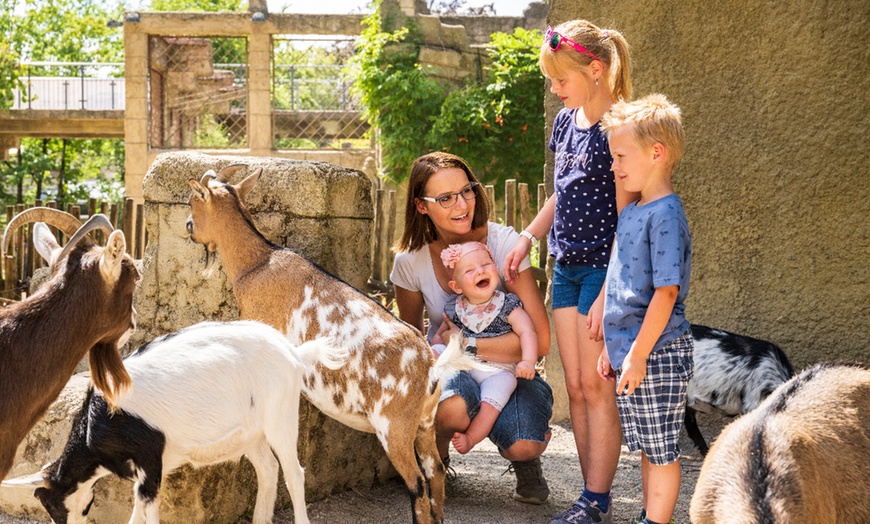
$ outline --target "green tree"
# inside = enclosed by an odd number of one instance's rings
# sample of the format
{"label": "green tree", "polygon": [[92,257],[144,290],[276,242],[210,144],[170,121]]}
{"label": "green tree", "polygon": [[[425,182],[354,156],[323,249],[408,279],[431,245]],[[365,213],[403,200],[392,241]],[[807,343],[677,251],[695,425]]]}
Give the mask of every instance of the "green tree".
{"label": "green tree", "polygon": [[375,12],[364,19],[365,28],[357,44],[356,54],[349,62],[349,71],[354,83],[352,88],[365,108],[364,116],[372,127],[378,130],[383,162],[383,176],[396,182],[407,178],[411,164],[416,157],[426,152],[425,136],[433,124],[445,95],[445,89],[436,81],[428,76],[417,60],[421,41],[419,30],[413,24],[388,33],[383,27],[392,25],[389,20],[383,21],[380,15],[380,0],[375,0]]}
{"label": "green tree", "polygon": [[[120,18],[125,8],[123,2],[110,9],[100,0],[56,0],[52,2],[33,0],[0,0],[3,13],[0,22],[4,36],[0,49],[4,53],[0,63],[0,108],[9,108],[13,102],[11,90],[20,86],[20,61],[35,62],[123,62],[123,33],[106,25],[109,18]],[[82,197],[84,186],[78,181],[86,179],[96,182],[108,178],[102,183],[111,185],[118,177],[123,177],[123,142],[116,140],[83,140],[22,138],[16,159],[0,164],[0,173],[4,188],[1,195],[5,204],[30,201],[37,198],[57,199],[63,204]],[[57,76],[57,69],[35,66],[29,74]],[[51,176],[57,176],[56,184],[51,184]],[[60,74],[75,74],[69,70]]]}
{"label": "green tree", "polygon": [[487,46],[491,62],[486,68],[487,76],[483,83],[471,85],[449,94],[427,138],[427,144],[433,149],[441,149],[461,156],[471,163],[482,180],[502,188],[506,179],[535,184],[540,181],[544,159],[544,80],[538,66],[538,52],[541,33],[518,28],[512,34],[493,33],[491,43]]}

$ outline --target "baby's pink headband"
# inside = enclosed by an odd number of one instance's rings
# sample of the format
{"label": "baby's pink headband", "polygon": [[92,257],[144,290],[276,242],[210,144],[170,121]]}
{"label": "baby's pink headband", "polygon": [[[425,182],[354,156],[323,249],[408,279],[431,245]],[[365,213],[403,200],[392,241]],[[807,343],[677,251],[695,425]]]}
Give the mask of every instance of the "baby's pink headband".
{"label": "baby's pink headband", "polygon": [[454,244],[450,245],[442,251],[440,255],[443,263],[447,269],[452,271],[462,257],[472,252],[479,250],[485,250],[494,261],[494,258],[490,250],[485,244],[474,241],[461,244]]}

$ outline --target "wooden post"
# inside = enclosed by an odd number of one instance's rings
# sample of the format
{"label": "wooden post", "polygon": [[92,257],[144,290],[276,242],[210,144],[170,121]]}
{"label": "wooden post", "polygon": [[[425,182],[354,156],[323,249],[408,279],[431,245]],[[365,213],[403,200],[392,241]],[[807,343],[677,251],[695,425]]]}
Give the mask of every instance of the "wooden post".
{"label": "wooden post", "polygon": [[396,226],[397,194],[396,190],[390,190],[388,194],[389,212],[387,216],[385,244],[386,249],[385,252],[386,265],[387,269],[384,276],[384,282],[389,281],[389,273],[393,265],[394,255],[392,248],[393,240]]}
{"label": "wooden post", "polygon": [[[20,230],[21,233],[17,236],[15,244],[16,246],[16,274],[15,272],[16,280],[16,286],[19,280],[23,280],[25,273],[25,267],[24,239],[28,231],[28,227],[22,227]],[[24,211],[24,204],[16,204],[16,215]]]}
{"label": "wooden post", "polygon": [[133,198],[125,198],[123,217],[123,225],[122,230],[124,234],[125,240],[127,240],[127,254],[133,257],[133,243],[132,241],[134,233],[134,213],[135,211]]}
{"label": "wooden post", "polygon": [[374,236],[372,259],[372,277],[378,285],[384,283],[382,266],[383,268],[382,243],[381,238],[383,231],[384,216],[385,212],[384,205],[384,189],[377,189],[375,192],[375,213]]}
{"label": "wooden post", "polygon": [[527,183],[518,183],[519,201],[519,208],[520,220],[519,222],[520,230],[524,230],[531,222],[530,213],[530,202],[529,187]]}
{"label": "wooden post", "polygon": [[[6,257],[3,262],[4,266],[4,291],[9,291],[14,289],[16,281],[14,267],[15,269],[14,253],[10,252],[6,252]],[[9,224],[14,216],[14,207],[10,205],[6,207],[6,223]],[[14,235],[15,231],[10,231],[9,234]],[[8,248],[8,246],[4,246],[4,250]]]}
{"label": "wooden post", "polygon": [[505,225],[515,228],[516,222],[516,200],[517,196],[516,187],[517,181],[514,179],[505,180]]}
{"label": "wooden post", "polygon": [[109,219],[115,229],[119,229],[119,207],[117,203],[113,203],[110,207]]}
{"label": "wooden post", "polygon": [[134,248],[135,259],[142,259],[144,248],[144,205],[139,203],[136,207],[135,250]]}
{"label": "wooden post", "polygon": [[494,185],[485,185],[485,193],[488,199],[488,202],[490,209],[488,220],[492,221],[496,221],[496,206],[494,189]]}
{"label": "wooden post", "polygon": [[[90,198],[88,202],[88,216],[89,218],[93,216],[97,213],[97,202],[96,198]],[[93,237],[98,245],[102,245],[104,242],[104,236],[101,230],[96,230]]]}

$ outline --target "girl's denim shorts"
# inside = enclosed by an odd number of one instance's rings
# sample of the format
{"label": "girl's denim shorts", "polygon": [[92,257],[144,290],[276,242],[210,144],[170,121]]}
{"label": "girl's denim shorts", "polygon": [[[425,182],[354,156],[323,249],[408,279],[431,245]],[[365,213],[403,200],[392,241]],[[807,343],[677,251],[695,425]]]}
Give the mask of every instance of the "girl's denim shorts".
{"label": "girl's denim shorts", "polygon": [[587,315],[592,305],[598,296],[605,281],[607,268],[593,268],[585,266],[565,265],[558,263],[555,264],[552,288],[552,309],[557,309],[571,307],[576,307],[580,315]]}
{"label": "girl's denim shorts", "polygon": [[[549,422],[552,415],[553,396],[552,389],[537,373],[533,380],[518,378],[516,389],[503,408],[488,437],[500,451],[504,451],[520,440],[548,442]],[[442,385],[441,401],[458,394],[465,400],[469,417],[473,418],[480,410],[480,387],[467,372],[459,372],[447,378]]]}

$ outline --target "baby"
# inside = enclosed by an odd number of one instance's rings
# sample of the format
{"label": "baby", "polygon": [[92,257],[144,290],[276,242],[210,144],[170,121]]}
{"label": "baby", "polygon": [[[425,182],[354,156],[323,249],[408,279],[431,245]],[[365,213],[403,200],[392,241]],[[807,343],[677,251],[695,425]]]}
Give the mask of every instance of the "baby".
{"label": "baby", "polygon": [[[455,449],[462,454],[467,453],[488,435],[501,411],[516,387],[517,378],[532,380],[535,374],[535,366],[538,352],[536,335],[531,318],[522,308],[522,304],[516,295],[499,291],[500,279],[496,264],[488,247],[480,242],[469,242],[461,244],[452,244],[442,251],[441,258],[450,276],[449,286],[457,295],[450,298],[445,306],[445,315],[470,339],[495,337],[514,331],[520,338],[523,360],[516,364],[488,363],[497,370],[487,371],[471,370],[470,375],[480,386],[481,407],[465,433],[455,433],[451,441]],[[444,347],[438,334],[433,339],[433,349],[439,356]]]}

